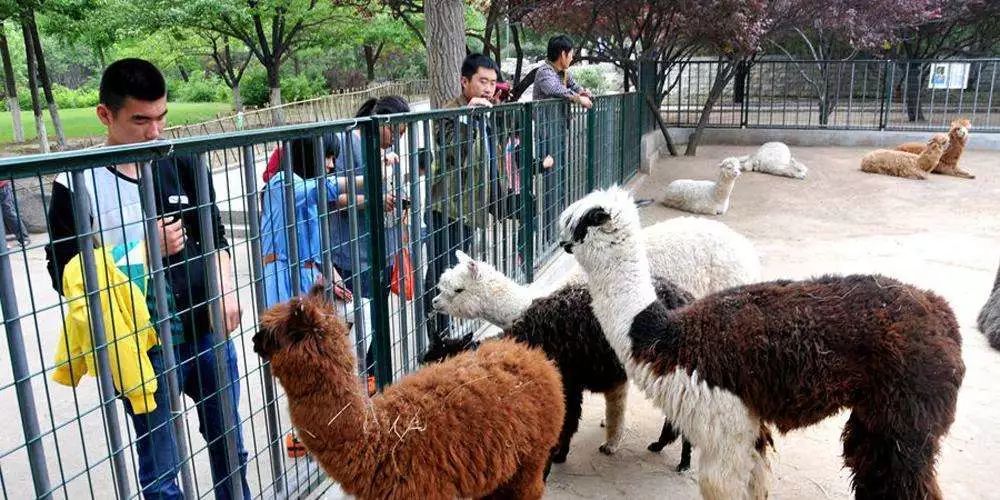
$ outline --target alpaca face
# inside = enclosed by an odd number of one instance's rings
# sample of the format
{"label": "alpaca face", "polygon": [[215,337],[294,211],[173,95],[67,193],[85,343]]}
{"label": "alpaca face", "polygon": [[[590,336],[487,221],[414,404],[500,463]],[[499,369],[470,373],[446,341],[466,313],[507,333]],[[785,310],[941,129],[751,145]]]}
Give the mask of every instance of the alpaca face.
{"label": "alpaca face", "polygon": [[614,186],[606,190],[596,190],[569,206],[560,216],[561,246],[568,253],[573,254],[582,267],[589,272],[599,268],[604,267],[604,263],[627,257],[632,253],[632,247],[623,244],[633,241],[639,233],[641,228],[638,210],[631,195],[623,189]]}
{"label": "alpaca face", "polygon": [[741,173],[741,165],[739,159],[735,157],[730,157],[723,160],[719,165],[723,178],[730,179],[736,179]]}
{"label": "alpaca face", "polygon": [[489,283],[494,276],[499,273],[487,263],[474,260],[462,251],[457,251],[458,264],[444,272],[438,282],[438,295],[432,299],[432,304],[435,310],[456,317],[470,319],[483,317],[484,305],[489,301],[498,299]]}
{"label": "alpaca face", "polygon": [[939,151],[943,151],[947,146],[949,141],[948,137],[943,134],[936,134],[928,141],[927,146],[929,151],[935,153]]}
{"label": "alpaca face", "polygon": [[951,124],[951,129],[949,135],[953,139],[965,139],[968,135],[971,128],[971,122],[967,119],[961,119],[959,120],[954,120]]}
{"label": "alpaca face", "polygon": [[296,297],[272,307],[263,314],[259,330],[253,337],[254,350],[263,360],[269,360],[276,355],[308,340],[321,340],[330,335],[348,335],[349,331],[341,320],[330,321],[331,317],[335,317],[334,307],[325,300],[322,285],[316,285],[307,296]]}

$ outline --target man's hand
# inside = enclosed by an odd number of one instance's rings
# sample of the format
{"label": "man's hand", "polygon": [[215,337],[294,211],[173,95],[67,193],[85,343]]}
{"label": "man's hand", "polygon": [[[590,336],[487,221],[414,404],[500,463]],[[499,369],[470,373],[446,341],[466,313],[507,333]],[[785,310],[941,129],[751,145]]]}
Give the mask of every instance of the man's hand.
{"label": "man's hand", "polygon": [[582,89],[580,93],[580,95],[588,98],[593,98],[593,96],[590,90],[586,89]]}
{"label": "man's hand", "polygon": [[489,100],[485,98],[481,97],[475,97],[469,100],[469,107],[492,107],[493,103]]}
{"label": "man's hand", "polygon": [[175,221],[168,223],[163,219],[159,219],[157,223],[160,233],[160,248],[161,252],[164,257],[175,255],[185,248],[186,234],[184,228],[182,219],[178,217]]}
{"label": "man's hand", "polygon": [[577,102],[582,106],[587,109],[593,108],[593,104],[590,98],[581,94],[577,96]]}
{"label": "man's hand", "polygon": [[224,292],[222,304],[225,327],[225,333],[227,337],[240,326],[241,318],[241,312],[237,296],[235,292]]}
{"label": "man's hand", "polygon": [[386,194],[384,199],[385,211],[390,212],[394,211],[395,207],[396,199],[394,195],[390,194]]}

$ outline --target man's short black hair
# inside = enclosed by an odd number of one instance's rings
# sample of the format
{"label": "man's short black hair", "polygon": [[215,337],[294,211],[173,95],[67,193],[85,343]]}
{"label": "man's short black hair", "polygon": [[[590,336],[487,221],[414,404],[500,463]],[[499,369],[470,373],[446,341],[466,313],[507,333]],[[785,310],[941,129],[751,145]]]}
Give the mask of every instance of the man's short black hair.
{"label": "man's short black hair", "polygon": [[99,88],[99,102],[107,107],[113,112],[119,111],[124,105],[126,98],[131,98],[142,101],[156,101],[166,95],[166,84],[163,76],[156,66],[145,60],[134,58],[126,58],[114,62],[106,68],[102,76]]}
{"label": "man's short black hair", "polygon": [[550,62],[556,61],[563,53],[571,51],[575,48],[572,39],[565,35],[559,35],[550,38],[547,48],[547,57]]}
{"label": "man's short black hair", "polygon": [[468,79],[477,73],[480,68],[490,69],[494,70],[499,77],[500,72],[499,68],[495,62],[490,58],[480,53],[474,53],[467,56],[464,60],[461,67],[461,76]]}

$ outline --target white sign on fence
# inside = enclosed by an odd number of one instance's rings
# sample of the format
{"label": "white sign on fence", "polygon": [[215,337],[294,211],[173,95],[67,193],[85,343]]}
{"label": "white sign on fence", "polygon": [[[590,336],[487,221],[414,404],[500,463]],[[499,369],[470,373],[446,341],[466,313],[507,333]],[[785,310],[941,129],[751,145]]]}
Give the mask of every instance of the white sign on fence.
{"label": "white sign on fence", "polygon": [[928,84],[928,89],[966,89],[970,65],[969,63],[931,63],[930,78]]}

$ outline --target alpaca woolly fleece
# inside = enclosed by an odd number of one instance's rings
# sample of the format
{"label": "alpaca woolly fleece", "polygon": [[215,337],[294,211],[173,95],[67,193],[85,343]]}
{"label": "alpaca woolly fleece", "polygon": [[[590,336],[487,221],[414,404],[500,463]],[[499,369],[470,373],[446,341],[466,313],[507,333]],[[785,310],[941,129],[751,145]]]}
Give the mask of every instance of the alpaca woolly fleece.
{"label": "alpaca woolly fleece", "polygon": [[[974,179],[975,175],[960,168],[958,162],[967,143],[972,124],[967,118],[952,121],[948,136],[949,142],[948,146],[935,166],[932,173],[970,179]],[[917,142],[910,142],[897,146],[896,150],[919,154],[926,148],[924,144]]]}
{"label": "alpaca woolly fleece", "polygon": [[997,274],[991,295],[982,309],[977,319],[977,325],[979,329],[987,338],[991,346],[995,349],[1000,350],[1000,268],[998,268]]}
{"label": "alpaca woolly fleece", "polygon": [[[443,273],[438,285],[439,293],[432,301],[436,310],[465,319],[490,318],[511,326],[505,328],[501,338],[512,339],[540,349],[556,364],[562,377],[567,404],[566,416],[558,450],[553,457],[554,462],[565,461],[571,440],[578,429],[584,390],[604,394],[606,402],[606,440],[599,451],[612,455],[618,448],[624,435],[624,416],[627,381],[624,369],[605,337],[591,309],[590,294],[585,285],[568,285],[546,296],[532,298],[526,287],[518,285],[487,263],[473,260],[463,253],[457,252],[459,264]],[[693,300],[692,296],[667,280],[655,279],[656,296],[670,309],[682,306]],[[423,362],[435,361],[476,346],[470,337],[432,345]],[[658,449],[677,438],[668,421],[661,434],[667,443],[655,442]],[[528,307],[517,309],[526,302]]]}
{"label": "alpaca woolly fleece", "polygon": [[792,157],[790,149],[786,144],[779,142],[766,142],[754,154],[740,158],[741,166],[744,171],[751,171],[799,179],[804,179],[808,172],[808,167]]}
{"label": "alpaca woolly fleece", "polygon": [[557,370],[541,351],[503,339],[406,376],[370,400],[362,395],[347,329],[318,292],[280,304],[265,312],[254,340],[255,351],[271,363],[272,371],[285,389],[292,423],[300,431],[299,438],[331,478],[341,484],[346,493],[364,499],[452,499],[458,497],[541,498],[551,451],[556,444],[564,416],[562,384]]}
{"label": "alpaca woolly fleece", "polygon": [[929,140],[924,150],[920,155],[916,155],[901,151],[880,149],[871,152],[862,157],[861,168],[863,172],[887,175],[919,180],[924,180],[928,178],[928,173],[934,169],[948,144],[948,137],[942,134],[937,134]]}
{"label": "alpaca woolly fleece", "polygon": [[736,178],[740,176],[740,161],[734,157],[723,159],[720,165],[720,173],[717,181],[697,180],[684,179],[672,181],[666,188],[661,203],[665,206],[694,213],[712,215],[720,215],[725,214],[729,207],[731,195]]}
{"label": "alpaca woolly fleece", "polygon": [[845,463],[853,472],[853,484],[858,498],[942,498],[934,470],[941,439],[954,420],[957,395],[965,373],[958,322],[946,301],[934,293],[879,275],[830,276],[798,281],[783,280],[738,287],[716,293],[675,310],[666,310],[655,297],[644,248],[640,243],[638,213],[626,192],[616,188],[591,194],[571,205],[560,218],[563,248],[572,253],[588,273],[594,313],[630,377],[694,445],[701,448],[699,484],[705,498],[766,498],[767,492],[769,425],[783,432],[812,425],[846,408],[852,410],[843,434]]}
{"label": "alpaca woolly fleece", "polygon": [[[662,221],[641,229],[652,275],[666,279],[697,298],[731,287],[755,282],[760,279],[761,271],[760,256],[754,246],[746,237],[719,221],[701,217],[684,216]],[[570,274],[569,283],[586,283],[586,273],[576,263]]]}

